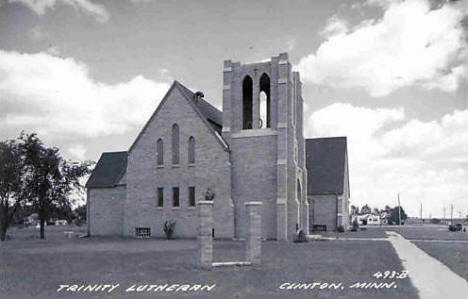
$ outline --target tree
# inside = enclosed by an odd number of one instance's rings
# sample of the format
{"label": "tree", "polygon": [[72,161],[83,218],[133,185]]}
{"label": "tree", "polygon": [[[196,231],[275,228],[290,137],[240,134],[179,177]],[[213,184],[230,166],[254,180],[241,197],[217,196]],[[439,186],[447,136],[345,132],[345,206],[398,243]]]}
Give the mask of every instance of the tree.
{"label": "tree", "polygon": [[359,208],[357,206],[351,205],[350,210],[350,215],[354,215],[359,214]]}
{"label": "tree", "polygon": [[[400,225],[399,218],[400,220],[399,211],[399,207],[397,206],[392,209],[391,210],[389,220],[389,224],[395,224]],[[401,217],[402,223],[400,224],[403,224],[407,218],[407,216],[402,206],[401,209]]]}
{"label": "tree", "polygon": [[370,214],[372,211],[369,205],[367,204],[365,204],[361,209],[360,213],[363,214]]}
{"label": "tree", "polygon": [[25,165],[26,174],[25,188],[27,189],[28,201],[38,214],[40,223],[40,238],[44,239],[44,224],[50,217],[54,210],[71,210],[71,204],[69,196],[73,190],[84,188],[80,183],[79,179],[90,173],[91,162],[76,163],[72,163],[63,159],[60,154],[58,148],[54,147],[49,148],[45,146],[36,134],[26,134],[22,132],[19,138]]}
{"label": "tree", "polygon": [[12,140],[8,141],[1,141],[0,144],[0,240],[5,241],[7,229],[10,225],[13,218],[24,202],[25,198],[25,195],[23,187],[24,171],[24,165],[20,148],[16,142]]}
{"label": "tree", "polygon": [[85,222],[86,222],[87,218],[87,208],[86,204],[85,204],[77,207],[74,211],[74,213],[76,217],[76,222],[79,226],[80,225]]}

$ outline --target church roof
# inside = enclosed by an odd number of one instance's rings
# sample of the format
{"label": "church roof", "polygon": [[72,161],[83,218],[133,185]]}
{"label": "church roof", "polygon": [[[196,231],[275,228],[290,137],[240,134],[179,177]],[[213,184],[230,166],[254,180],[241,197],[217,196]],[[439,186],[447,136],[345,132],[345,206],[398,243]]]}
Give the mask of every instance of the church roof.
{"label": "church roof", "polygon": [[347,154],[347,142],[346,137],[333,137],[331,138],[323,138],[305,139],[306,154],[306,167],[308,172],[307,185],[308,195],[333,194],[343,194],[345,184],[345,173],[347,170],[347,162],[346,158]]}
{"label": "church roof", "polygon": [[124,173],[125,173],[127,164],[127,154],[126,150],[121,152],[106,152],[102,154],[98,162],[86,184],[86,188],[112,187],[116,186]]}
{"label": "church roof", "polygon": [[194,101],[195,95],[192,91],[179,82],[175,81],[181,92],[188,98],[193,101],[195,105],[210,124],[219,134],[222,130],[222,112],[213,106],[203,99],[198,99],[198,101]]}

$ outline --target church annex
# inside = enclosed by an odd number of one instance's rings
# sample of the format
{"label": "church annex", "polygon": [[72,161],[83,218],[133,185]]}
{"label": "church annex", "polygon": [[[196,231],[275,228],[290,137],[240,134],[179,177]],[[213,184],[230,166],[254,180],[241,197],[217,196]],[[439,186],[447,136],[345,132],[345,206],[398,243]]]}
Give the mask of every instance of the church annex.
{"label": "church annex", "polygon": [[208,188],[215,193],[213,214],[215,238],[245,238],[247,226],[244,201],[262,201],[262,236],[267,239],[292,240],[298,228],[308,232],[316,225],[326,225],[327,230],[334,230],[338,225],[349,226],[348,204],[349,192],[346,137],[303,139],[303,102],[299,72],[293,72],[286,52],[266,62],[247,64],[225,60],[223,72],[223,112],[205,101],[201,92],[193,92],[179,82],[175,81],[133,143],[127,151],[103,153],[87,183],[87,205],[88,233],[92,236],[164,236],[163,225],[166,220],[176,221],[175,237],[196,237],[198,225],[197,201],[203,199]]}

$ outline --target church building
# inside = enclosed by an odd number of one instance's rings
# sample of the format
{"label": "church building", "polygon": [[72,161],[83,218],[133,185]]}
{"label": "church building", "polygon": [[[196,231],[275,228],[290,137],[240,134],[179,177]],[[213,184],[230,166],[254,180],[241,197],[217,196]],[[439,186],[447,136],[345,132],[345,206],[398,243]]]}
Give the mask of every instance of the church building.
{"label": "church building", "polygon": [[179,82],[175,81],[127,151],[103,153],[87,183],[87,206],[88,232],[90,236],[164,237],[163,226],[166,220],[176,221],[174,237],[188,238],[197,236],[198,222],[197,202],[203,199],[208,189],[215,195],[213,201],[213,231],[215,238],[245,238],[247,231],[247,217],[244,203],[250,201],[262,201],[262,238],[291,241],[299,228],[307,233],[317,227],[333,230],[342,225],[346,229],[349,224],[349,194],[347,146],[345,137],[305,139],[303,135],[303,102],[299,72],[293,72],[286,52],[266,62],[243,64],[228,60],[224,62],[222,112],[204,99],[203,92],[193,92]]}

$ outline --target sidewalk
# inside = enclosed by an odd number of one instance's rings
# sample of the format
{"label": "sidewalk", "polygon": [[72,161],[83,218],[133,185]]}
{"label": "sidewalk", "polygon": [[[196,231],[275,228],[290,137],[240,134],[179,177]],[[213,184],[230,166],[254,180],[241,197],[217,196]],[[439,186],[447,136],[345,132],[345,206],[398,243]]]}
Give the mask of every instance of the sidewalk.
{"label": "sidewalk", "polygon": [[468,290],[468,282],[463,278],[452,271],[446,266],[426,253],[408,240],[397,233],[386,231],[389,236],[387,240],[390,241],[400,258],[405,269],[409,272],[409,276],[413,284],[418,290],[421,299],[462,299],[467,298]]}

